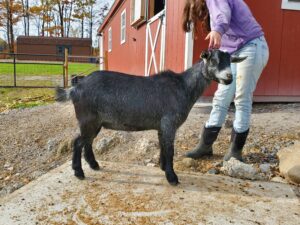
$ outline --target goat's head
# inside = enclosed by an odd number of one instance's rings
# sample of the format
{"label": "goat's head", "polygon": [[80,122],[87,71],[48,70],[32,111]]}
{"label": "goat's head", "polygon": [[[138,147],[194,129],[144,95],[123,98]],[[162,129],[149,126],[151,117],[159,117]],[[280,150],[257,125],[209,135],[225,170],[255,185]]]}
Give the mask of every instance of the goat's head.
{"label": "goat's head", "polygon": [[242,57],[232,56],[228,53],[219,50],[213,49],[215,50],[211,50],[203,51],[201,54],[201,58],[203,59],[205,66],[205,70],[206,70],[204,75],[207,79],[212,80],[214,80],[219,83],[227,85],[232,83],[233,77],[231,69],[231,63],[237,63],[241,62],[247,58],[248,57]]}

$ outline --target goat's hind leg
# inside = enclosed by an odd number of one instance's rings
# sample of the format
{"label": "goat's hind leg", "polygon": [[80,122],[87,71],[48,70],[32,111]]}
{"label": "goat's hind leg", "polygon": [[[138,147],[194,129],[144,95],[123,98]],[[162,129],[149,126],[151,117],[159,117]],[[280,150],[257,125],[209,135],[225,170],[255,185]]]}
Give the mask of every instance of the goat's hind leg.
{"label": "goat's hind leg", "polygon": [[80,179],[84,179],[84,173],[82,168],[81,159],[82,150],[84,147],[84,156],[86,160],[92,169],[96,170],[100,169],[99,165],[95,159],[92,148],[92,143],[94,139],[97,135],[100,130],[101,126],[97,126],[97,122],[89,120],[87,123],[83,124],[80,125],[80,129],[81,135],[80,135],[75,139],[73,147],[73,154],[72,167],[75,172],[75,176]]}
{"label": "goat's hind leg", "polygon": [[85,143],[84,152],[84,157],[86,161],[89,165],[91,169],[96,170],[100,170],[100,167],[98,163],[95,158],[92,147],[92,143],[87,143],[86,145]]}
{"label": "goat's hind leg", "polygon": [[99,132],[101,128],[101,126],[97,127],[95,123],[94,126],[90,126],[88,130],[88,137],[84,144],[84,157],[86,161],[89,165],[91,169],[96,170],[100,170],[100,167],[98,163],[95,158],[93,151],[92,144],[94,139],[97,135]]}

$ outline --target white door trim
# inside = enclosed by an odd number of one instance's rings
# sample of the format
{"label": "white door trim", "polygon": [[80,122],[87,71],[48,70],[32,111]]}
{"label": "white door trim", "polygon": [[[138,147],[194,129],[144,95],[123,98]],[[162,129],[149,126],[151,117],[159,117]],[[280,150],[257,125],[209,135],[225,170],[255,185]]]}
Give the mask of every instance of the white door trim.
{"label": "white door trim", "polygon": [[164,14],[163,18],[161,22],[162,22],[162,26],[161,43],[160,60],[160,71],[163,71],[165,68],[165,62],[166,46],[166,32],[167,16],[167,9],[166,11],[167,4],[167,0],[165,0],[165,7]]}
{"label": "white door trim", "polygon": [[186,32],[185,37],[185,51],[184,56],[185,54],[184,68],[185,70],[191,67],[193,63],[193,57],[194,41],[192,32]]}
{"label": "white door trim", "polygon": [[103,38],[103,33],[101,33],[99,37],[99,51],[100,55],[98,56],[100,56],[99,63],[100,68],[98,69],[103,70],[104,70],[104,61],[105,63],[103,56],[104,58],[104,48],[103,43],[104,45]]}

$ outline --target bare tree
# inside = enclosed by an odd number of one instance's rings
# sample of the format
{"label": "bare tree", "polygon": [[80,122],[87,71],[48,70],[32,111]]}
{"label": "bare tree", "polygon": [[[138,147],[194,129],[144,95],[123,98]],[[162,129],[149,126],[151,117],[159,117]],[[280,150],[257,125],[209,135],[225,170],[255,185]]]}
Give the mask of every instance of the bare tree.
{"label": "bare tree", "polygon": [[64,24],[65,28],[65,36],[68,37],[69,37],[71,23],[73,20],[72,16],[73,10],[74,0],[71,0],[67,6],[66,8],[65,6],[65,14],[64,18],[65,26]]}
{"label": "bare tree", "polygon": [[42,0],[42,2],[44,6],[43,17],[42,31],[42,35],[43,37],[46,33],[47,36],[53,36],[54,30],[58,28],[53,25],[54,18],[55,20],[54,11],[54,4],[52,0]]}
{"label": "bare tree", "polygon": [[29,10],[30,10],[31,20],[36,28],[37,30],[37,35],[40,36],[42,35],[41,29],[42,31],[43,15],[43,6],[41,5],[36,4],[32,6],[31,6]]}
{"label": "bare tree", "polygon": [[29,36],[30,19],[30,15],[29,0],[21,0],[22,9],[22,13],[24,29],[24,34],[25,36]]}
{"label": "bare tree", "polygon": [[58,15],[59,21],[59,25],[56,26],[60,29],[60,33],[61,37],[67,36],[66,33],[66,26],[68,26],[67,29],[68,30],[70,24],[66,22],[70,21],[72,13],[74,0],[53,0],[54,5],[56,8]]}
{"label": "bare tree", "polygon": [[22,13],[21,14],[22,7],[19,1],[7,0],[3,0],[1,1],[0,2],[0,6],[2,14],[1,18],[2,24],[6,27],[7,39],[9,50],[10,52],[14,52],[15,48],[14,43],[14,27],[19,21],[21,17]]}
{"label": "bare tree", "polygon": [[5,21],[5,14],[4,14],[5,12],[4,5],[2,0],[0,0],[0,28],[6,27],[5,26],[6,22]]}
{"label": "bare tree", "polygon": [[75,0],[75,6],[73,17],[79,21],[81,26],[81,38],[85,37],[84,36],[84,23],[87,16],[87,7],[88,0],[82,0],[84,1],[79,0]]}
{"label": "bare tree", "polygon": [[99,0],[23,0],[0,0],[0,29],[6,33],[8,41],[11,51],[13,48],[14,33],[17,31],[15,25],[20,21],[22,21],[25,36],[30,34],[30,25],[36,26],[36,35],[43,36],[56,36],[65,37],[74,36],[93,38],[95,27],[100,25],[109,8],[109,1],[104,5],[101,0],[99,7]]}
{"label": "bare tree", "polygon": [[104,19],[108,11],[109,7],[109,3],[104,4],[104,5],[99,8],[95,7],[97,2],[95,1],[97,0],[88,0],[86,8],[87,10],[86,16],[87,22],[87,29],[86,29],[89,35],[89,38],[93,38],[94,27],[100,26],[100,25]]}

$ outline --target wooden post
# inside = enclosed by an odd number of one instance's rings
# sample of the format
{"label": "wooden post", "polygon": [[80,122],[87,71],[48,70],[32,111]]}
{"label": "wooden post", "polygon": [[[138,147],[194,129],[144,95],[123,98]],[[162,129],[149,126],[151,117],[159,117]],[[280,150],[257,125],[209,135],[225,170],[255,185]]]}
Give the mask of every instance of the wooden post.
{"label": "wooden post", "polygon": [[18,86],[17,85],[16,80],[16,55],[17,54],[13,53],[13,59],[14,73],[14,87]]}
{"label": "wooden post", "polygon": [[64,88],[67,88],[68,86],[68,50],[69,49],[65,48],[65,53],[64,57],[65,55],[64,64],[64,73],[65,77],[64,82]]}
{"label": "wooden post", "polygon": [[108,51],[105,51],[104,56],[104,70],[108,70]]}

